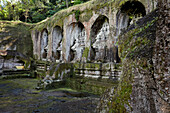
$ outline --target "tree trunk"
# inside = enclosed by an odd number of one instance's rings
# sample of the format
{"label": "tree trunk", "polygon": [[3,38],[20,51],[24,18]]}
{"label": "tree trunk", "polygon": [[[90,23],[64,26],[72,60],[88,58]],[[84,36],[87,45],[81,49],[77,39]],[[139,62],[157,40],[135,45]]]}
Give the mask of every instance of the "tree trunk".
{"label": "tree trunk", "polygon": [[68,9],[69,4],[69,0],[66,0],[66,5]]}

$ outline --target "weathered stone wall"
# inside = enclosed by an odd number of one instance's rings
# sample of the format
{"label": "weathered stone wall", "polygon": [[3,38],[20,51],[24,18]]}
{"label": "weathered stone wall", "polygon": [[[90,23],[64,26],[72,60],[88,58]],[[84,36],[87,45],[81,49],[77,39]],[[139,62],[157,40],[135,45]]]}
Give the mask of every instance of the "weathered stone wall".
{"label": "weathered stone wall", "polygon": [[28,67],[29,61],[29,57],[33,57],[33,46],[32,42],[31,33],[30,28],[31,30],[32,25],[27,24],[19,22],[18,22],[0,21],[0,70],[2,70],[2,68],[7,69],[16,69],[15,65],[16,66],[25,65],[25,67]]}
{"label": "weathered stone wall", "polygon": [[[42,22],[37,24],[32,33],[33,40],[34,46],[34,54],[36,58],[41,59],[41,52],[44,48],[41,47],[41,41],[43,36],[42,35],[43,29],[47,29],[48,33],[48,43],[47,60],[52,61],[53,57],[52,53],[54,48],[52,46],[54,36],[52,35],[53,33],[53,28],[56,26],[60,26],[63,30],[62,34],[63,34],[61,54],[62,60],[64,62],[70,62],[70,61],[74,62],[83,60],[84,61],[88,61],[93,58],[94,55],[98,56],[98,59],[96,56],[95,61],[103,62],[107,61],[108,62],[119,62],[119,59],[117,53],[117,39],[118,35],[124,27],[127,27],[129,15],[127,13],[125,16],[121,16],[125,14],[121,14],[120,18],[117,17],[119,13],[120,12],[125,13],[121,11],[123,5],[129,1],[127,0],[118,0],[114,1],[110,0],[107,1],[93,0],[83,4],[71,7],[65,10],[63,10],[57,13],[52,17],[43,21]],[[68,42],[73,42],[75,41],[71,38],[74,35],[78,37],[75,32],[70,35],[71,34],[67,32],[70,27],[71,24],[73,28],[73,30],[77,23],[81,23],[84,27],[85,33],[86,33],[84,42],[84,46],[77,46],[77,48],[70,53],[71,49],[69,48],[71,48],[68,44]],[[154,0],[140,0],[137,2],[132,1],[134,0],[130,0],[129,4],[130,3],[136,3],[133,5],[141,5],[145,8],[144,10],[146,14],[147,14],[152,11],[156,8],[156,3],[158,3]],[[105,37],[101,35],[100,34],[100,30],[101,32],[104,28],[102,27],[102,23],[104,23],[105,19],[103,18],[106,18],[109,26],[108,27],[109,30],[105,32],[109,32]],[[80,59],[86,47],[90,50],[85,54],[89,54],[87,58]],[[70,56],[69,55],[76,56],[78,58],[72,58],[75,60],[70,60]],[[97,46],[96,42],[97,43],[99,43],[98,46],[93,47],[94,42]],[[122,27],[123,22],[124,24],[125,22],[127,26]],[[127,21],[126,23],[124,19],[126,15]],[[76,43],[76,45],[82,44],[76,42]],[[99,41],[100,37],[100,35],[102,40]],[[139,8],[140,9],[141,8],[137,6],[137,8]],[[106,37],[105,41],[103,39]],[[102,59],[107,59],[105,60],[100,60]],[[103,52],[103,51],[107,51],[108,52]],[[119,25],[116,24],[119,23]],[[97,28],[95,26],[96,24]],[[106,33],[101,33],[104,34]]]}
{"label": "weathered stone wall", "polygon": [[69,87],[76,90],[87,91],[91,93],[98,94],[100,95],[104,93],[106,89],[113,87],[117,87],[117,85],[120,73],[121,68],[121,64],[105,63],[106,64],[98,63],[53,63],[50,67],[46,66],[50,69],[48,71],[44,71],[43,64],[44,61],[42,62],[39,61],[37,67],[38,68],[37,71],[41,68],[43,72],[41,73],[40,74],[40,70],[37,74],[38,76],[41,74],[41,82],[39,83],[37,88],[42,88],[46,89],[58,87]]}
{"label": "weathered stone wall", "polygon": [[170,109],[169,105],[170,101],[169,99],[170,89],[169,90],[170,82],[170,48],[169,25],[169,19],[170,15],[169,14],[169,10],[170,6],[167,4],[169,3],[168,0],[159,0],[158,7],[158,16],[157,27],[155,44],[154,49],[153,57],[154,75],[154,80],[155,84],[154,89],[155,87],[154,98],[157,111],[163,112],[164,113],[168,113]]}
{"label": "weathered stone wall", "polygon": [[104,80],[109,81],[109,80],[114,82],[119,80],[119,78],[121,74],[121,64],[111,63],[74,63],[74,67],[75,71],[74,71],[77,76],[79,76],[95,79],[100,81],[101,79],[101,81]]}
{"label": "weathered stone wall", "polygon": [[[155,85],[153,79],[154,81],[153,74],[153,69],[152,71],[153,65],[152,58],[154,42],[156,35],[156,26],[157,14],[154,12],[146,16],[137,22],[138,27],[130,31],[125,31],[128,33],[119,37],[120,47],[120,52],[122,56],[121,58],[125,58],[122,61],[123,65],[123,69],[122,80],[125,81],[128,79],[129,83],[125,84],[124,83],[120,83],[120,88],[121,88],[120,92],[123,92],[124,88],[125,87],[129,87],[131,90],[125,92],[130,94],[128,98],[129,98],[127,103],[125,102],[123,103],[128,105],[125,107],[128,112],[134,112],[132,113],[141,112],[148,112],[146,113],[152,112],[156,112],[153,96],[153,91],[152,87]],[[129,37],[127,38],[125,40],[125,37]],[[128,72],[128,73],[125,72],[129,71]],[[129,82],[131,81],[132,83]]]}
{"label": "weathered stone wall", "polygon": [[32,25],[27,24],[20,22],[14,22],[4,21],[0,21],[0,50],[12,50],[17,51],[24,54],[25,55],[32,57],[33,54],[32,49],[33,46],[31,36],[30,30],[32,26]]}
{"label": "weathered stone wall", "polygon": [[117,113],[122,112],[135,113],[139,112],[144,113],[168,113],[170,108],[169,107],[169,97],[168,99],[169,91],[169,74],[170,76],[169,68],[170,70],[169,61],[170,63],[169,54],[169,40],[168,33],[169,35],[168,20],[168,2],[163,0],[164,1],[159,1],[158,10],[155,11],[136,22],[136,24],[131,25],[128,29],[119,36],[119,53],[122,63],[122,73],[119,84],[118,88],[116,89],[113,88],[109,90],[102,96],[101,101],[97,109],[97,112],[112,112]]}

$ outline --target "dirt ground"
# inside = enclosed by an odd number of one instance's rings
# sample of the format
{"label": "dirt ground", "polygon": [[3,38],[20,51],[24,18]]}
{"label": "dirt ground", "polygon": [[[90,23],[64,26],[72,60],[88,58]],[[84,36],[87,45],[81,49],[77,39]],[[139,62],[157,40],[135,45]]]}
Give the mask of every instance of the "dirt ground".
{"label": "dirt ground", "polygon": [[25,78],[23,79],[16,79],[0,80],[0,113],[38,113],[36,112],[45,113],[92,113],[96,112],[94,111],[96,107],[99,100],[99,96],[94,95],[80,92],[66,88],[62,88],[49,90],[36,90],[35,88],[37,84],[38,80],[34,79]]}

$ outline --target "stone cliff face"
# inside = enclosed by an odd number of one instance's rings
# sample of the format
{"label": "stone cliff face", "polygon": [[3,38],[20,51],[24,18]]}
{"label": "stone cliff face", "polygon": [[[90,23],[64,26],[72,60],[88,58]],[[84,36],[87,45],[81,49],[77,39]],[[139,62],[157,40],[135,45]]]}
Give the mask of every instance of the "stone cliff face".
{"label": "stone cliff face", "polygon": [[[114,1],[110,0],[104,1],[97,0],[93,0],[84,4],[78,5],[61,11],[57,13],[52,17],[45,20],[37,24],[34,28],[32,32],[32,37],[34,45],[34,55],[39,59],[45,59],[49,61],[56,60],[56,56],[52,55],[55,54],[59,54],[61,61],[66,62],[101,62],[120,62],[118,55],[118,46],[117,44],[118,36],[124,28],[125,29],[136,21],[152,11],[156,8],[156,0],[138,0],[140,1],[133,0],[127,1],[129,0],[118,0]],[[61,39],[60,35],[58,39],[52,34],[56,34],[53,32],[60,32],[62,35],[62,40],[60,42],[60,46],[61,44],[60,50],[56,53],[57,45],[58,41],[54,41]],[[48,43],[47,41],[44,40],[44,29],[45,29],[48,35]],[[56,31],[55,31],[56,26],[60,28]],[[88,54],[85,58],[82,54]],[[43,53],[45,54],[46,58],[43,58]],[[43,45],[47,42],[47,46]],[[84,51],[87,50],[89,51]]]}
{"label": "stone cliff face", "polygon": [[169,43],[168,30],[169,32],[168,23],[168,13],[167,9],[168,9],[167,1],[159,1],[158,10],[148,15],[136,22],[136,24],[132,25],[124,32],[119,36],[119,52],[122,63],[122,74],[120,79],[119,85],[117,89],[111,89],[107,91],[107,93],[102,96],[101,101],[97,109],[97,112],[111,112],[118,113],[122,112],[139,113],[137,112],[144,113],[168,113],[170,109],[169,106],[169,74],[170,76],[169,68],[170,70],[169,63],[170,62],[169,55],[169,47],[170,47]]}
{"label": "stone cliff face", "polygon": [[[122,76],[121,74],[119,85],[117,89],[111,90],[110,94],[110,98],[104,98],[101,100],[101,104],[99,106],[99,111],[97,112],[109,112],[107,111],[119,113],[120,112],[130,112],[134,113],[141,112],[150,113],[148,112],[155,111],[156,113],[155,107],[153,104],[154,102],[152,93],[153,77],[153,67],[152,56],[154,43],[156,35],[156,25],[157,15],[156,11],[147,15],[132,25],[126,30],[121,33],[118,38],[119,52],[120,57],[122,62]],[[109,105],[105,108],[107,109],[103,108],[104,105]]]}
{"label": "stone cliff face", "polygon": [[154,85],[155,91],[154,93],[155,103],[157,111],[163,112],[165,113],[170,111],[169,103],[170,103],[169,97],[170,91],[169,87],[170,85],[170,46],[169,27],[169,15],[168,8],[169,10],[168,0],[160,0],[158,4],[158,16],[157,27],[155,44],[154,48],[153,59],[154,74],[154,78],[155,86]]}
{"label": "stone cliff face", "polygon": [[23,65],[28,63],[29,59],[29,57],[33,57],[33,46],[32,42],[30,29],[32,26],[32,25],[24,23],[18,22],[12,22],[4,21],[0,21],[0,71],[2,71],[4,69],[16,69],[16,65],[17,66]]}
{"label": "stone cliff face", "polygon": [[[158,6],[156,0],[118,0],[114,1],[110,0],[105,1],[99,0],[93,0],[84,4],[78,5],[56,13],[53,17],[36,24],[32,30],[32,42],[30,39],[30,32],[25,35],[19,31],[17,31],[17,38],[24,40],[24,42],[19,41],[15,48],[15,46],[11,46],[13,51],[18,51],[24,54],[32,57],[31,53],[33,52],[33,57],[37,60],[44,60],[45,62],[50,61],[54,63],[60,63],[57,67],[51,66],[53,69],[47,71],[48,65],[43,72],[43,77],[47,74],[49,78],[57,78],[63,76],[68,80],[73,89],[87,89],[100,95],[105,89],[110,88],[102,96],[96,112],[107,112],[120,113],[124,112],[137,113],[169,113],[169,85],[170,65],[169,36],[168,38],[169,33],[168,10],[169,8],[167,0],[158,1]],[[113,80],[117,82],[120,78],[118,85],[112,87]],[[64,71],[66,72],[70,69],[73,74],[65,75]],[[6,40],[11,39],[11,41],[16,38],[4,37],[1,39]],[[27,31],[27,27],[25,26],[23,31]],[[6,41],[1,42],[7,45]],[[108,81],[108,85],[104,83]],[[0,54],[7,54],[3,52]],[[74,64],[69,65],[70,62]],[[65,64],[66,61],[69,64]],[[42,68],[44,66],[38,66]]]}

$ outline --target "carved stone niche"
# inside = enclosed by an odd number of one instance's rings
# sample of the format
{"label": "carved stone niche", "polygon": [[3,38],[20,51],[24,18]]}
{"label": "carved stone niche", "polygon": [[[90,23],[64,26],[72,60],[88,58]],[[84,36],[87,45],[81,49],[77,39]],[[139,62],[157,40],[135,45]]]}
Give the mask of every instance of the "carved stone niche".
{"label": "carved stone niche", "polygon": [[121,32],[121,30],[126,29],[129,25],[133,24],[139,19],[146,15],[146,12],[145,7],[141,2],[137,1],[128,1],[124,3],[121,7],[116,16],[116,24],[117,32],[116,30],[117,37]]}
{"label": "carved stone niche", "polygon": [[81,61],[82,56],[85,46],[86,34],[85,29],[82,29],[79,33],[77,37],[75,37],[75,43],[71,48],[74,52],[75,55],[73,60],[76,61]]}
{"label": "carved stone niche", "polygon": [[133,24],[141,18],[146,15],[146,13],[145,6],[139,1],[128,1],[126,2],[122,5],[120,9],[117,13],[116,18],[116,34],[114,38],[116,38],[113,40],[115,40],[114,42],[114,46],[117,46],[114,48],[114,62],[118,62],[116,63],[120,62],[120,59],[118,53],[118,47],[119,49],[118,45],[116,45],[118,36],[131,25]]}
{"label": "carved stone niche", "polygon": [[67,29],[66,34],[67,32],[66,41],[66,60],[69,62],[78,62],[82,60],[82,55],[85,47],[86,35],[85,29],[83,24],[79,22],[77,23],[73,23],[68,26]]}
{"label": "carved stone niche", "polygon": [[90,35],[90,45],[88,57],[88,61],[93,62],[103,62],[107,61],[104,59],[107,59],[108,55],[107,55],[109,51],[108,52],[108,47],[107,43],[109,39],[110,30],[109,25],[109,20],[106,16],[102,15],[100,15],[96,20],[92,26],[91,28]]}
{"label": "carved stone niche", "polygon": [[106,43],[108,39],[109,33],[109,25],[107,21],[103,23],[102,27],[99,31],[95,39],[95,41],[92,45],[93,50],[94,48],[95,56],[95,61],[103,61],[105,59],[107,52],[107,43]]}
{"label": "carved stone niche", "polygon": [[58,26],[57,26],[53,29],[52,40],[52,56],[53,60],[57,62],[61,62],[62,60],[62,45],[63,33],[62,29]]}

